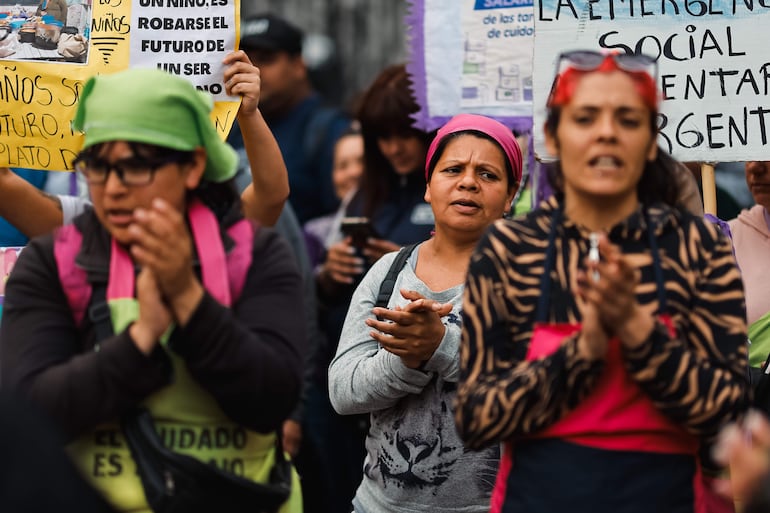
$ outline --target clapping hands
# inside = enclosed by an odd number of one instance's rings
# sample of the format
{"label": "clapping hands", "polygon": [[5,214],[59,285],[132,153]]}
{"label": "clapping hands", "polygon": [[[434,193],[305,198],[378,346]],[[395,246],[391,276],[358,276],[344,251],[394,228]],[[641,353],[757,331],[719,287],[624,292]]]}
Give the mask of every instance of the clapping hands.
{"label": "clapping hands", "polygon": [[173,320],[181,325],[185,325],[203,296],[203,288],[194,273],[192,264],[193,258],[192,238],[186,226],[184,216],[167,202],[156,198],[149,209],[137,208],[134,212],[134,222],[129,229],[132,239],[129,249],[134,260],[142,269],[137,280],[137,295],[140,313],[131,334],[141,349],[151,349]]}
{"label": "clapping hands", "polygon": [[392,309],[377,307],[371,311],[378,319],[366,319],[366,325],[374,329],[369,333],[385,350],[400,357],[405,366],[416,369],[430,359],[440,344],[446,329],[440,318],[449,314],[452,309],[452,304],[448,303],[444,304],[426,298],[417,292],[401,289],[401,295],[410,302],[404,306]]}
{"label": "clapping hands", "polygon": [[606,350],[608,338],[618,336],[623,344],[629,347],[636,347],[645,341],[654,327],[654,319],[652,315],[641,308],[636,297],[636,289],[640,281],[640,270],[621,251],[619,247],[609,241],[603,233],[599,238],[599,250],[600,258],[598,262],[585,259],[584,269],[579,272],[573,289],[583,320],[583,328],[580,345],[583,351],[595,358],[602,356]]}

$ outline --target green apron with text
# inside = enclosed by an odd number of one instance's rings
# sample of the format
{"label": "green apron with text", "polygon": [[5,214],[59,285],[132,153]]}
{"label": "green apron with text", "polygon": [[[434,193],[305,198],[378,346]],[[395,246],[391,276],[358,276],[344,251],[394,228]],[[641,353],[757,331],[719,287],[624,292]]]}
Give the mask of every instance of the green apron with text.
{"label": "green apron with text", "polygon": [[[276,433],[262,434],[249,430],[230,420],[222,411],[212,396],[191,377],[183,359],[167,348],[167,339],[172,327],[161,339],[161,343],[170,357],[173,367],[173,383],[153,394],[142,404],[152,412],[156,428],[166,447],[257,482],[267,482],[275,457]],[[71,443],[66,449],[84,476],[119,512],[150,512],[133,458],[117,421],[98,426]],[[114,333],[121,333],[138,315],[138,303],[134,298],[134,266],[125,250],[113,241],[110,266],[110,280],[107,296]],[[281,508],[280,513],[301,513],[302,505],[299,479],[294,471],[291,496]],[[204,268],[203,276],[205,288],[224,304],[228,305],[210,289]],[[198,235],[191,215],[191,223],[199,254],[203,248],[198,243]],[[222,256],[221,241],[217,232],[216,238],[202,238],[210,249],[213,239],[219,242]],[[202,267],[212,260],[201,258]],[[211,274],[218,274],[215,266]]]}

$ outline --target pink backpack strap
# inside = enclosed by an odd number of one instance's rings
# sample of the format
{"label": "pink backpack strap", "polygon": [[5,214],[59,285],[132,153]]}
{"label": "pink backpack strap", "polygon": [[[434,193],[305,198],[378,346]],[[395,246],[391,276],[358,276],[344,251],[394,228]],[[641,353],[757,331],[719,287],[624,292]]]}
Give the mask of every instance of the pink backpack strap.
{"label": "pink backpack strap", "polygon": [[259,227],[246,219],[242,219],[232,225],[227,229],[227,233],[235,243],[234,247],[227,255],[227,268],[231,294],[235,301],[240,297],[245,283],[249,268],[251,267],[253,252],[253,243],[256,231]]}
{"label": "pink backpack strap", "polygon": [[220,238],[219,225],[215,215],[196,198],[191,201],[188,210],[190,224],[201,268],[203,286],[215,299],[225,306],[230,307],[233,303],[229,284],[227,266],[224,248]]}
{"label": "pink backpack strap", "polygon": [[107,300],[127,298],[134,298],[135,285],[134,264],[126,249],[122,246],[112,237],[111,242],[110,264],[108,282],[106,293]]}
{"label": "pink backpack strap", "polygon": [[[190,219],[197,251],[201,261],[204,287],[222,304],[229,306],[241,295],[252,260],[255,226],[249,220],[241,219],[226,230],[236,245],[226,256],[222,244],[210,244],[211,240],[219,240],[219,227],[215,215],[198,200],[194,200],[190,206]],[[75,259],[81,248],[83,234],[73,225],[67,225],[58,229],[54,237],[54,254],[60,282],[77,325],[81,323],[88,309],[92,291],[86,272],[75,264]],[[110,277],[107,294],[107,298],[133,297],[134,289],[133,265],[128,254],[113,241],[110,268]]]}
{"label": "pink backpack strap", "polygon": [[[242,291],[251,262],[254,233],[254,227],[247,221],[243,219],[230,226],[227,232],[236,245],[226,256],[220,236],[218,219],[199,199],[193,199],[188,209],[188,214],[199,260],[201,265],[203,285],[209,293],[223,305],[231,307]],[[219,241],[218,245],[211,241]]]}
{"label": "pink backpack strap", "polygon": [[75,264],[75,259],[81,248],[82,234],[75,226],[70,224],[59,228],[54,235],[54,255],[61,285],[73,315],[76,325],[80,325],[86,313],[90,300],[92,288],[87,279],[86,272]]}

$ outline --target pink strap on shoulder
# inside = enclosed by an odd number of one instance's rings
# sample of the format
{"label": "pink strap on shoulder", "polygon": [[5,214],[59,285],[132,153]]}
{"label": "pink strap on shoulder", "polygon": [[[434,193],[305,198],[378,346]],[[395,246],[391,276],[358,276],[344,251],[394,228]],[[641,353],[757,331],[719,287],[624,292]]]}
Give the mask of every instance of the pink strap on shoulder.
{"label": "pink strap on shoulder", "polygon": [[125,248],[118,243],[114,238],[111,238],[111,244],[110,265],[108,283],[106,294],[107,300],[126,298],[133,298],[135,285],[134,266],[133,262]]}
{"label": "pink strap on shoulder", "polygon": [[204,287],[215,299],[225,306],[232,307],[232,298],[229,285],[229,279],[224,248],[220,237],[219,224],[214,214],[196,198],[192,200],[188,209],[188,213],[193,236],[202,271],[202,279]]}
{"label": "pink strap on shoulder", "polygon": [[255,230],[259,227],[246,219],[242,219],[230,226],[227,230],[228,235],[235,241],[235,247],[227,254],[227,268],[229,277],[230,289],[232,296],[235,300],[240,297],[252,262],[253,243],[255,234]]}
{"label": "pink strap on shoulder", "polygon": [[91,297],[91,287],[87,279],[86,272],[75,264],[75,259],[81,247],[82,235],[74,225],[65,225],[57,230],[54,235],[54,255],[60,282],[77,326],[82,322]]}

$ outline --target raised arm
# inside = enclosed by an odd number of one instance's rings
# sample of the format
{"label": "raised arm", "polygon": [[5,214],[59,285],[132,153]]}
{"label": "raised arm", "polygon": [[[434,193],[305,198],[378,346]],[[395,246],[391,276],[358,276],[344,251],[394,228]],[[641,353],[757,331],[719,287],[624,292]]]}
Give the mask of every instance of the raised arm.
{"label": "raised arm", "polygon": [[30,238],[50,232],[62,224],[62,209],[58,197],[45,193],[17,175],[8,168],[0,166],[0,217],[4,218],[26,236]]}
{"label": "raised arm", "polygon": [[274,226],[289,195],[288,173],[278,144],[258,108],[260,93],[260,73],[258,68],[252,65],[245,52],[239,50],[231,53],[225,58],[224,63],[230,65],[225,69],[224,79],[228,95],[242,95],[242,101],[237,117],[250,167],[252,180],[243,192],[241,197],[245,216],[254,219],[267,226]]}

